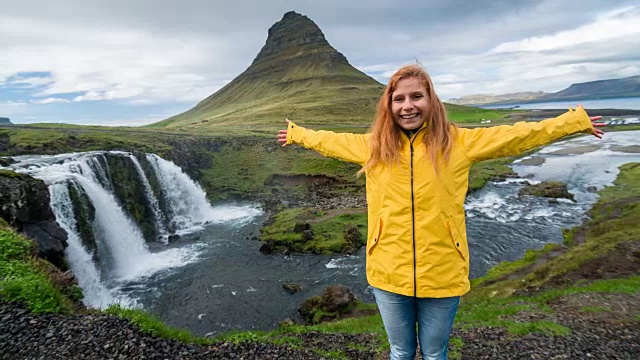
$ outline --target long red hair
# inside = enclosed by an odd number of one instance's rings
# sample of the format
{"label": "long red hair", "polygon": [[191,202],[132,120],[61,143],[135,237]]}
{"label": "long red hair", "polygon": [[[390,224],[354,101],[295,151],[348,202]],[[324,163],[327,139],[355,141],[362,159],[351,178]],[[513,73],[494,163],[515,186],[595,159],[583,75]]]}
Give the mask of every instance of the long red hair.
{"label": "long red hair", "polygon": [[370,130],[371,136],[370,140],[371,150],[369,158],[361,172],[365,171],[380,163],[391,165],[398,160],[404,136],[402,129],[395,123],[391,109],[391,98],[399,81],[408,78],[417,78],[425,88],[429,105],[427,116],[425,121],[427,129],[423,141],[431,159],[436,173],[440,154],[446,164],[450,156],[454,136],[453,132],[455,128],[449,123],[444,105],[436,95],[431,79],[425,70],[420,65],[406,65],[397,70],[389,80],[383,94],[378,102],[376,114],[373,124]]}

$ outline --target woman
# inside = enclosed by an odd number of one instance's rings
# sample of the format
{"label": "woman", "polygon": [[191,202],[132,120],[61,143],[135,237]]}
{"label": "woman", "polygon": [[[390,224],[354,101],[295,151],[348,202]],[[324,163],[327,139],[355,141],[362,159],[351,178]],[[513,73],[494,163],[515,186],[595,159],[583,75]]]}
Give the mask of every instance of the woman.
{"label": "woman", "polygon": [[391,359],[414,359],[418,338],[423,359],[446,359],[448,340],[461,295],[469,291],[469,258],[463,205],[468,187],[469,169],[474,162],[518,154],[574,133],[585,132],[601,138],[603,133],[591,124],[602,117],[589,117],[580,106],[556,118],[537,122],[520,122],[514,125],[471,129],[459,128],[448,122],[445,107],[436,94],[430,78],[424,69],[414,64],[401,68],[391,77],[378,103],[376,116],[369,135],[306,130],[287,120],[288,129],[279,131],[278,140],[283,146],[296,143],[331,157],[360,164],[366,176],[366,189],[368,208],[368,231],[366,269],[368,282],[373,287],[376,300],[391,346]]}

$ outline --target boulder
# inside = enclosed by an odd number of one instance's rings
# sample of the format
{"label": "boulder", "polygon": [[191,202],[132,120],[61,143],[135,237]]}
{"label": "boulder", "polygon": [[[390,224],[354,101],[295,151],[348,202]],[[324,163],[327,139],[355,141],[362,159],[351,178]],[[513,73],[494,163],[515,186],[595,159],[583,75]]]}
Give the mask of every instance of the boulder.
{"label": "boulder", "polygon": [[21,174],[6,170],[0,170],[0,215],[9,225],[33,239],[37,246],[39,256],[47,260],[60,269],[67,270],[64,254],[64,250],[67,245],[67,233],[57,223],[50,205],[50,199],[47,185],[42,181],[25,174]]}
{"label": "boulder", "polygon": [[346,287],[342,285],[333,285],[324,289],[321,296],[315,296],[308,299],[302,304],[298,311],[305,321],[309,324],[317,324],[323,322],[334,320],[351,311],[357,302],[357,297]]}
{"label": "boulder", "polygon": [[519,196],[525,195],[529,195],[552,198],[565,198],[571,200],[575,202],[574,195],[569,192],[567,188],[567,184],[560,182],[544,182],[534,185],[529,185],[522,188],[519,192]]}
{"label": "boulder", "polygon": [[7,167],[16,161],[9,157],[0,157],[0,166]]}
{"label": "boulder", "polygon": [[293,294],[297,292],[302,291],[302,286],[298,284],[292,283],[283,283],[283,285],[282,286],[285,291],[290,294]]}

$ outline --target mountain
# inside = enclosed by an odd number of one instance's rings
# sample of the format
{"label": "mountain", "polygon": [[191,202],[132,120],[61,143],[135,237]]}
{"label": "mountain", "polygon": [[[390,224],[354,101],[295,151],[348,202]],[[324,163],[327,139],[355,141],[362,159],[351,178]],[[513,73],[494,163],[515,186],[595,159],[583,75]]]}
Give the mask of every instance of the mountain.
{"label": "mountain", "polygon": [[14,124],[9,120],[11,119],[4,117],[0,117],[0,125],[10,125]]}
{"label": "mountain", "polygon": [[327,122],[349,124],[370,124],[375,110],[375,104],[383,89],[383,85],[350,65],[346,57],[331,46],[318,26],[307,17],[292,11],[287,13],[268,30],[268,36],[265,44],[248,68],[224,87],[200,102],[190,110],[149,126],[154,127],[235,127],[247,129],[263,126],[283,125],[284,118],[298,119],[306,124],[323,124]]}
{"label": "mountain", "polygon": [[626,77],[628,78],[602,80],[573,84],[565,89],[555,93],[533,92],[526,92],[496,95],[486,94],[470,95],[447,100],[447,102],[455,104],[474,105],[501,104],[507,105],[510,104],[535,102],[569,100],[582,100],[627,97],[640,97],[640,76]]}
{"label": "mountain", "polygon": [[494,103],[511,102],[524,102],[537,99],[547,94],[541,91],[536,92],[522,92],[503,94],[498,95],[492,94],[478,94],[468,95],[458,98],[452,98],[447,100],[447,103],[463,105],[481,105]]}
{"label": "mountain", "polygon": [[567,88],[561,91],[543,96],[542,99],[549,100],[562,100],[585,99],[603,98],[626,97],[640,97],[640,76],[627,77],[627,78],[603,80],[574,84]]}

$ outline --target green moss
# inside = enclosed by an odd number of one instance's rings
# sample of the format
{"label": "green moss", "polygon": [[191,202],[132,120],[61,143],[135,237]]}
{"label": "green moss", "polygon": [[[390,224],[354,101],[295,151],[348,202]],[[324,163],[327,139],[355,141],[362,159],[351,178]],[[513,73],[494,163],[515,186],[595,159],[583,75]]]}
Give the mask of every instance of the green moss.
{"label": "green moss", "polygon": [[76,221],[76,226],[82,242],[84,246],[88,249],[95,255],[97,250],[97,246],[94,232],[95,208],[82,189],[72,185],[68,185],[68,190],[73,209],[74,216]]}
{"label": "green moss", "polygon": [[48,266],[46,262],[35,257],[34,243],[4,225],[0,232],[0,296],[4,301],[21,303],[34,312],[51,312],[55,313],[62,312],[68,313],[73,311],[73,307],[61,291],[53,284],[47,272]]}
{"label": "green moss", "polygon": [[514,158],[501,158],[503,159],[489,160],[473,164],[470,170],[469,177],[469,193],[480,189],[484,187],[488,181],[495,180],[500,178],[508,174],[513,174],[512,169],[507,165],[512,162]]}
{"label": "green moss", "polygon": [[[351,211],[347,213],[334,215],[311,209],[292,208],[281,211],[273,217],[273,223],[264,227],[261,231],[261,240],[270,242],[278,249],[302,253],[330,254],[335,253],[353,253],[366,243],[367,221],[366,213],[359,209],[346,209],[341,211]],[[309,227],[313,237],[308,239],[302,231],[294,231],[296,224],[305,224]],[[354,234],[349,228],[355,228],[360,233],[360,237],[354,240],[349,234]]]}
{"label": "green moss", "polygon": [[11,170],[4,169],[0,169],[0,176],[11,178],[19,178],[24,175],[22,175]]}

